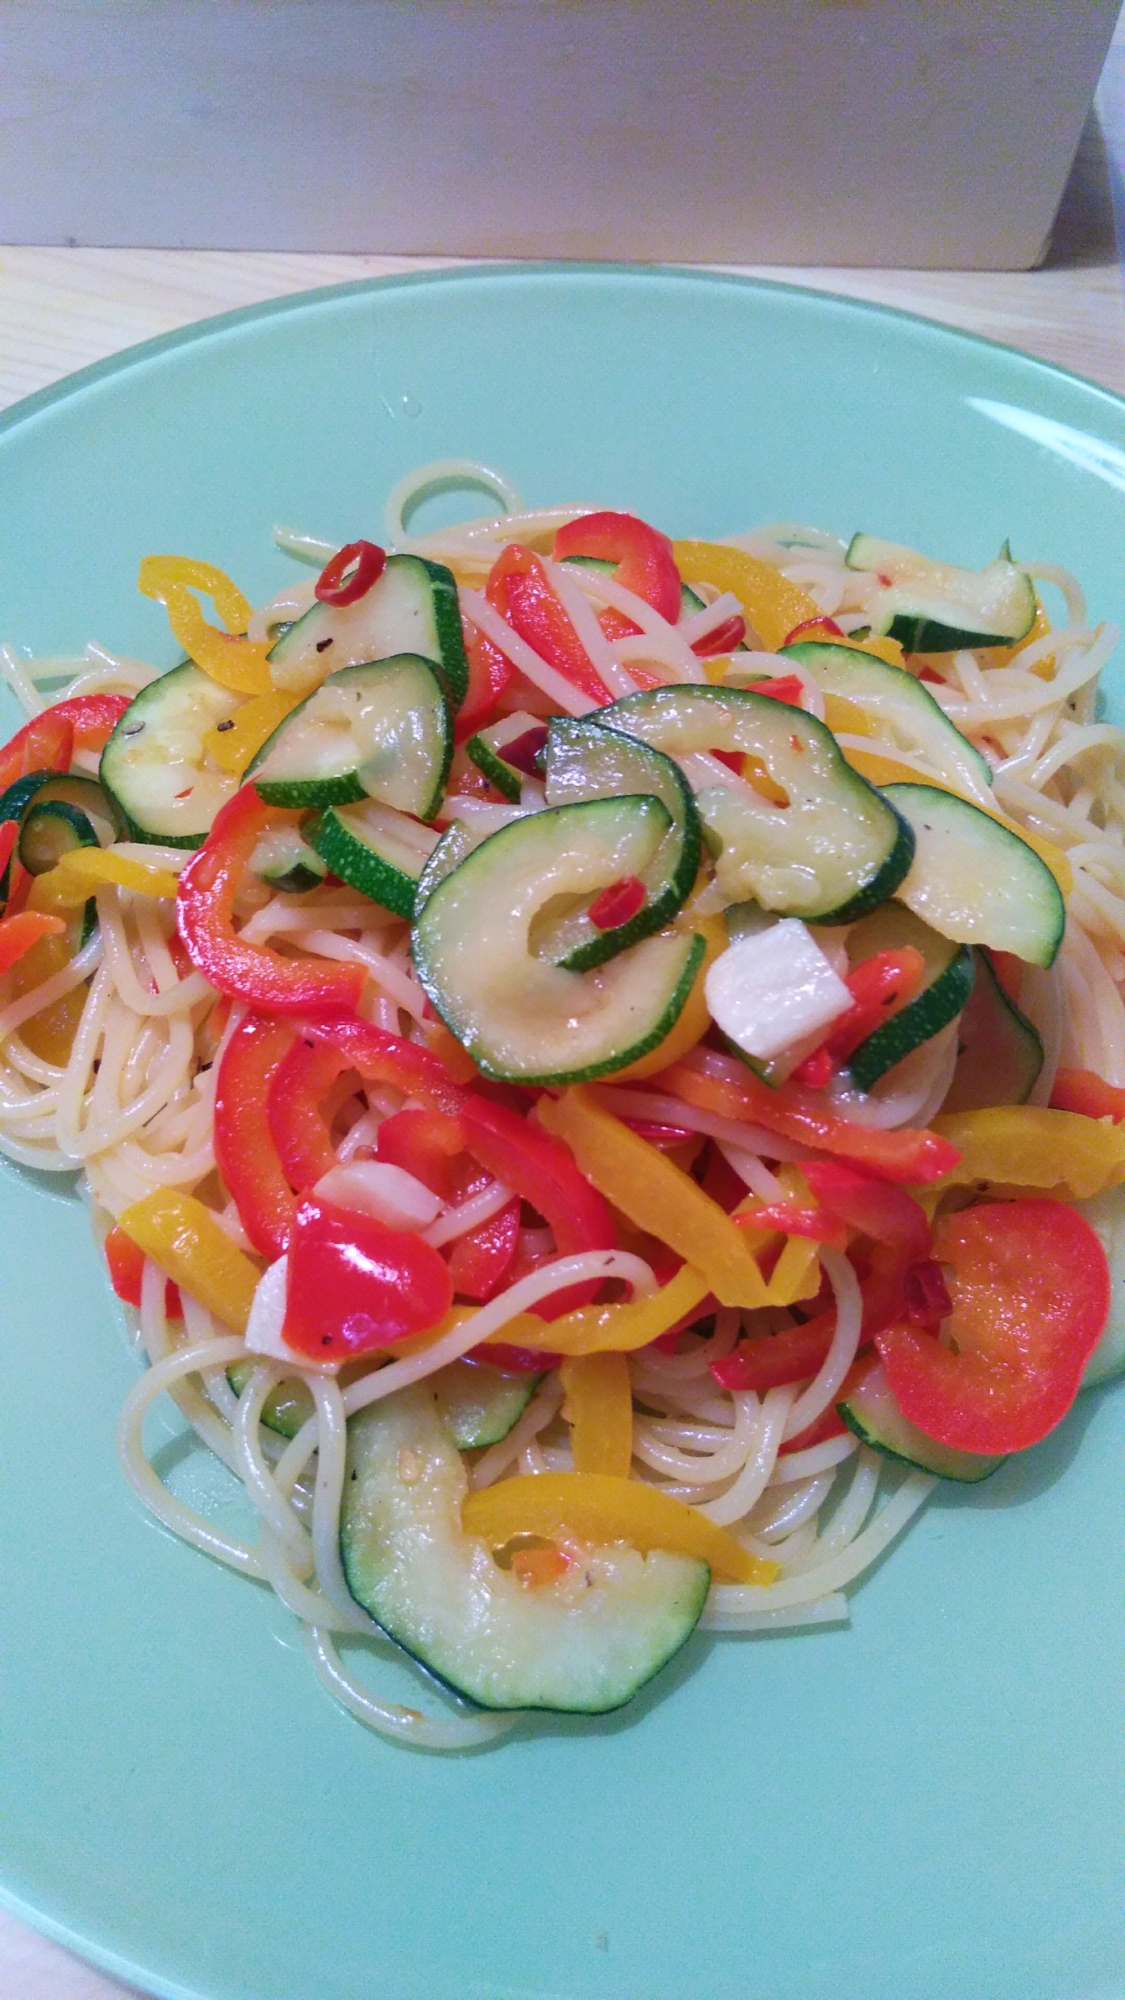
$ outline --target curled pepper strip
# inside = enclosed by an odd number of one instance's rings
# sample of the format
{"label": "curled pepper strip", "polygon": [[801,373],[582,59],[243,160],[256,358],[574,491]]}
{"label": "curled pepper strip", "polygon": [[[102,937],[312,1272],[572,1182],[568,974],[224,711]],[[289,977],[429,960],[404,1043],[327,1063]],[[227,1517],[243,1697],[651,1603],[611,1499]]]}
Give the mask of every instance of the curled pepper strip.
{"label": "curled pepper strip", "polygon": [[287,1181],[269,1127],[266,1106],[267,1093],[292,1044],[294,1031],[289,1023],[248,1013],[230,1037],[219,1066],[214,1103],[214,1148],[217,1168],[237,1207],[240,1219],[253,1248],[273,1260],[287,1250],[296,1214],[296,1199]]}
{"label": "curled pepper strip", "polygon": [[299,814],[265,805],[252,785],[243,786],[220,810],[205,843],[191,856],[179,879],[177,902],[178,929],[191,963],[219,990],[267,1014],[354,1013],[367,976],[360,965],[289,958],[268,947],[247,942],[234,928],[233,911],[237,894],[260,836],[271,828],[296,824]]}
{"label": "curled pepper strip", "polygon": [[[156,555],[143,558],[138,575],[139,592],[165,605],[172,633],[192,660],[218,684],[236,693],[256,695],[268,692],[272,686],[267,645],[244,637],[253,608],[230,578],[214,565],[183,556]],[[226,630],[208,624],[192,591],[210,596]]]}
{"label": "curled pepper strip", "polygon": [[645,1482],[604,1474],[551,1472],[502,1480],[467,1496],[461,1513],[464,1532],[481,1537],[496,1549],[520,1534],[534,1534],[550,1539],[574,1538],[596,1544],[624,1541],[643,1553],[661,1549],[706,1562],[719,1579],[765,1585],[777,1576],[778,1564],[755,1555],[702,1513]]}
{"label": "curled pepper strip", "polygon": [[341,548],[324,567],[317,581],[314,594],[317,600],[335,607],[345,607],[359,601],[379,579],[386,567],[386,553],[384,549],[366,540],[358,540]]}
{"label": "curled pepper strip", "polygon": [[272,1139],[291,1184],[300,1191],[310,1187],[338,1163],[321,1104],[334,1083],[348,1070],[356,1070],[365,1081],[386,1083],[437,1111],[457,1117],[466,1095],[453,1081],[441,1060],[427,1049],[361,1020],[303,1021],[299,1035],[273,1077],[269,1092],[268,1115]]}

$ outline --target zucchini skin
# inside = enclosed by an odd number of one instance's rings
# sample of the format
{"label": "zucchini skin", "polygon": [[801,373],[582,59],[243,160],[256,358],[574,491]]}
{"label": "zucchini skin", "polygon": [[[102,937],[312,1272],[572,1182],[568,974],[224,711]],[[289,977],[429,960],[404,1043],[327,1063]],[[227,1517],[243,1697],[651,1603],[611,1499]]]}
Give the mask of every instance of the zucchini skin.
{"label": "zucchini skin", "polygon": [[923,1043],[937,1034],[963,1011],[973,990],[975,975],[973,954],[967,946],[961,946],[944,972],[927,988],[883,1023],[854,1050],[846,1065],[858,1088],[868,1092],[883,1075]]}
{"label": "zucchini skin", "polygon": [[369,847],[365,847],[362,866],[357,865],[356,849],[360,844],[329,806],[306,830],[306,837],[330,870],[370,899],[408,922],[413,916],[417,891],[417,878],[411,878]]}

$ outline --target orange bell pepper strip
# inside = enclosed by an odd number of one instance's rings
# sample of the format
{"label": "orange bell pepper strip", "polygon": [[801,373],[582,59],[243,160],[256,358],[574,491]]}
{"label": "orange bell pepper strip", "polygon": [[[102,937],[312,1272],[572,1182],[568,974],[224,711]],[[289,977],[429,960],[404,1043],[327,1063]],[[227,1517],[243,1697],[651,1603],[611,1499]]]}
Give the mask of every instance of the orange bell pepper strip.
{"label": "orange bell pepper strip", "polygon": [[[258,696],[272,689],[267,645],[244,637],[253,607],[225,572],[208,563],[181,556],[155,555],[143,558],[138,576],[138,590],[165,605],[172,633],[192,660],[218,684],[235,692]],[[208,624],[192,591],[198,591],[211,597],[226,629],[222,630]]]}
{"label": "orange bell pepper strip", "polygon": [[633,1421],[632,1393],[628,1363],[624,1354],[609,1351],[564,1359],[559,1370],[564,1393],[563,1417],[570,1425],[575,1471],[628,1478],[632,1459]]}
{"label": "orange bell pepper strip", "polygon": [[754,1124],[812,1148],[853,1160],[886,1181],[924,1185],[957,1168],[957,1142],[954,1135],[938,1136],[938,1130],[888,1129],[863,1127],[830,1115],[822,1096],[789,1083],[773,1088],[749,1070],[736,1082],[728,1078],[713,1077],[682,1062],[663,1072],[657,1081],[660,1088],[701,1109]]}
{"label": "orange bell pepper strip", "polygon": [[118,1218],[118,1227],[172,1280],[238,1333],[245,1333],[260,1271],[226,1234],[211,1211],[195,1197],[172,1188],[157,1189],[130,1207]]}
{"label": "orange bell pepper strip", "polygon": [[1115,1125],[1125,1121],[1125,1089],[1112,1086],[1090,1070],[1060,1068],[1057,1072],[1050,1099],[1050,1107],[1082,1115],[1094,1119],[1110,1118]]}
{"label": "orange bell pepper strip", "polygon": [[206,841],[190,858],[179,879],[177,902],[178,930],[191,962],[219,991],[247,1002],[259,1012],[290,1015],[313,1012],[354,1015],[367,975],[362,965],[287,957],[269,947],[246,942],[233,926],[234,901],[261,835],[271,828],[296,824],[300,814],[265,805],[252,785],[245,785],[220,809]]}
{"label": "orange bell pepper strip", "polygon": [[170,871],[139,862],[128,856],[91,846],[73,849],[66,853],[54,867],[36,878],[34,894],[37,907],[55,910],[79,909],[99,887],[113,883],[137,893],[165,899],[175,899],[178,888],[177,876]]}
{"label": "orange bell pepper strip", "polygon": [[774,1581],[779,1565],[754,1555],[702,1513],[648,1483],[601,1473],[549,1473],[506,1479],[468,1495],[462,1508],[462,1525],[466,1534],[480,1536],[493,1548],[501,1548],[516,1536],[528,1534],[551,1540],[576,1539],[597,1545],[626,1542],[643,1553],[662,1549],[704,1562],[722,1580],[761,1585]]}
{"label": "orange bell pepper strip", "polygon": [[537,1108],[538,1121],[570,1147],[582,1173],[640,1229],[666,1243],[705,1277],[711,1290],[723,1304],[751,1309],[771,1303],[768,1287],[743,1233],[719,1205],[664,1154],[599,1105],[585,1086],[569,1088],[557,1100],[542,1098]]}
{"label": "orange bell pepper strip", "polygon": [[4,974],[45,937],[62,933],[65,927],[60,917],[37,911],[26,910],[0,920],[0,975]]}

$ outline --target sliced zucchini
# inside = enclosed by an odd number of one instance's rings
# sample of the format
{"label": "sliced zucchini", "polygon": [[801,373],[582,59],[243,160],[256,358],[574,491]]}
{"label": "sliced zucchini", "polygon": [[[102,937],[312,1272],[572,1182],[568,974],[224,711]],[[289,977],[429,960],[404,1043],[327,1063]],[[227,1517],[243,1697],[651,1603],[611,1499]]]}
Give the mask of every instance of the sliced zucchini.
{"label": "sliced zucchini", "polygon": [[523,711],[516,711],[469,738],[465,745],[467,755],[503,798],[514,804],[519,804],[525,778],[533,774],[528,767],[532,761],[530,757],[515,764],[506,761],[504,752],[510,746],[535,743],[545,750],[548,730],[542,718]]}
{"label": "sliced zucchini", "polygon": [[646,901],[634,917],[614,929],[599,930],[591,921],[586,904],[561,919],[553,926],[547,954],[570,970],[584,971],[604,962],[671,921],[686,900],[698,872],[701,849],[700,822],[691,791],[683,774],[672,760],[641,740],[590,721],[558,716],[552,720],[547,741],[545,794],[548,808],[632,794],[656,797],[669,813],[672,823],[649,865],[638,874],[646,890]]}
{"label": "sliced zucchini", "polygon": [[1110,1310],[1106,1326],[1085,1367],[1081,1387],[1091,1387],[1125,1374],[1125,1189],[1119,1186],[1074,1205],[1097,1234],[1106,1253],[1111,1281]]}
{"label": "sliced zucchini", "polygon": [[438,844],[439,836],[416,821],[372,799],[359,804],[328,807],[306,830],[318,855],[336,875],[367,897],[409,921],[413,913],[418,881],[430,853]]}
{"label": "sliced zucchini", "polygon": [[281,827],[268,832],[262,836],[250,860],[250,869],[277,890],[288,893],[304,893],[318,886],[325,879],[327,866],[296,827]]}
{"label": "sliced zucchini", "polygon": [[847,764],[829,729],[809,715],[755,692],[692,685],[666,687],[625,697],[599,712],[599,724],[634,734],[674,758],[709,751],[735,752],[756,759],[771,787],[788,801],[775,804],[748,783],[733,787],[704,781],[695,796],[708,844],[716,854],[716,881],[732,903],[754,898],[767,909],[821,922],[848,922],[890,897],[905,875],[913,855],[913,836],[907,823]]}
{"label": "sliced zucchini", "polygon": [[162,675],[139,692],[120,719],[103,750],[99,774],[102,787],[119,812],[129,833],[138,840],[186,848],[196,848],[205,838],[218,811],[239,787],[239,777],[218,768],[203,746],[208,731],[233,718],[245,698],[223,688],[190,662]]}
{"label": "sliced zucchini", "polygon": [[915,997],[873,1031],[852,1053],[847,1066],[858,1088],[869,1092],[880,1077],[922,1043],[936,1035],[966,1007],[975,986],[973,953],[934,931],[902,903],[889,902],[857,924],[849,934],[847,944],[849,963],[853,967],[880,952],[911,947],[921,952],[925,963],[922,985]]}
{"label": "sliced zucchini", "polygon": [[387,1398],[351,1419],[341,1524],[341,1556],[350,1590],[386,1633],[457,1693],[485,1708],[600,1713],[621,1707],[673,1656],[699,1621],[711,1579],[706,1564],[656,1551],[646,1557],[621,1545],[580,1549],[559,1581],[531,1589],[497,1563],[484,1541],[464,1534],[459,1519],[467,1487],[465,1468],[426,1383]]}
{"label": "sliced zucchini", "polygon": [[95,847],[99,845],[97,834],[90,820],[82,810],[61,800],[37,801],[29,808],[23,819],[18,840],[18,855],[23,866],[33,875],[42,874],[55,867],[65,854],[81,847]]}
{"label": "sliced zucchini", "polygon": [[1042,1069],[1045,1051],[1038,1031],[1001,986],[987,951],[976,948],[973,953],[977,977],[958,1030],[958,1057],[950,1089],[941,1109],[946,1112],[974,1110],[991,1106],[1026,1103]]}
{"label": "sliced zucchini", "polygon": [[426,863],[418,880],[414,909],[416,918],[424,903],[442,881],[473,851],[502,828],[530,815],[514,805],[497,806],[484,813],[474,813],[471,819],[455,818],[447,828]]}
{"label": "sliced zucchini", "polygon": [[[466,1359],[449,1365],[428,1379],[439,1413],[459,1450],[485,1448],[502,1440],[519,1420],[543,1376],[531,1371],[515,1374]],[[278,1383],[265,1399],[261,1421],[278,1435],[292,1439],[314,1412],[315,1405],[305,1382],[297,1375]],[[226,1376],[236,1395],[241,1395],[258,1358],[250,1356],[230,1365]]]}
{"label": "sliced zucchini", "polygon": [[295,808],[352,803],[370,797],[426,820],[440,805],[453,748],[451,717],[441,683],[431,663],[416,654],[405,654],[374,663],[352,666],[331,675],[282,722],[251,763],[246,773],[266,803]]}
{"label": "sliced zucchini", "polygon": [[897,897],[933,928],[952,940],[1005,950],[1033,964],[1050,967],[1061,945],[1066,919],[1065,904],[1055,879],[1039,856],[1009,828],[960,797],[926,784],[895,783],[884,787],[884,795],[913,829],[916,846],[910,870],[896,890]]}
{"label": "sliced zucchini", "polygon": [[844,561],[852,570],[876,572],[884,586],[870,602],[871,630],[898,640],[907,652],[938,652],[1012,644],[1027,635],[1037,615],[1034,584],[1025,571],[1013,563],[1006,551],[979,573],[929,559],[913,550],[861,533],[854,535]]}
{"label": "sliced zucchini", "polygon": [[437,667],[448,698],[455,709],[463,701],[468,685],[468,668],[455,579],[448,567],[416,555],[390,555],[378,581],[356,603],[342,607],[316,602],[286,629],[268,654],[271,672],[276,687],[300,693],[315,689],[327,673],[407,654],[419,655]]}
{"label": "sliced zucchini", "polygon": [[98,780],[80,773],[67,774],[50,771],[39,771],[17,780],[0,796],[0,820],[21,820],[31,804],[60,801],[80,809],[91,822],[101,844],[108,844],[125,832],[124,820]]}
{"label": "sliced zucchini", "polygon": [[668,831],[671,816],[655,797],[630,796],[619,799],[601,799],[522,816],[481,842],[423,900],[421,884],[412,940],[416,973],[435,1009],[485,1074],[495,1079],[534,1083],[585,1081],[625,1067],[662,1041],[682,1011],[704,952],[704,940],[686,931],[663,931],[636,944],[593,972],[576,973],[535,954],[536,924],[565,898],[573,903],[647,867]]}
{"label": "sliced zucchini", "polygon": [[779,657],[796,659],[815,679],[829,700],[828,722],[834,731],[854,732],[846,709],[854,704],[860,735],[868,718],[877,721],[900,749],[928,756],[938,775],[957,787],[967,778],[991,787],[993,774],[986,758],[951,723],[925,685],[912,674],[853,647],[810,641],[782,648]]}
{"label": "sliced zucchini", "polygon": [[939,1477],[963,1483],[979,1483],[990,1476],[1005,1462],[1003,1457],[974,1454],[950,1448],[928,1437],[903,1415],[891,1391],[882,1365],[877,1362],[837,1408],[846,1425],[861,1441],[887,1457]]}

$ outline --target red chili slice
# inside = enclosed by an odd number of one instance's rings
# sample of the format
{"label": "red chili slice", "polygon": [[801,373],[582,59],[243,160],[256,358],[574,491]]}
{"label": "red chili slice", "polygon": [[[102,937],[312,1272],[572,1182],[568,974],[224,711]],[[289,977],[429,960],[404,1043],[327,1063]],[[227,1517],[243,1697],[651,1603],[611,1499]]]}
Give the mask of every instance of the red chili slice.
{"label": "red chili slice", "polygon": [[607,931],[619,928],[630,921],[643,908],[646,898],[646,888],[637,876],[627,876],[608,886],[590,904],[588,914],[593,925],[600,930]]}
{"label": "red chili slice", "polygon": [[321,571],[315,587],[315,597],[321,602],[337,607],[345,607],[361,599],[379,579],[386,565],[386,551],[365,539],[343,546]]}

